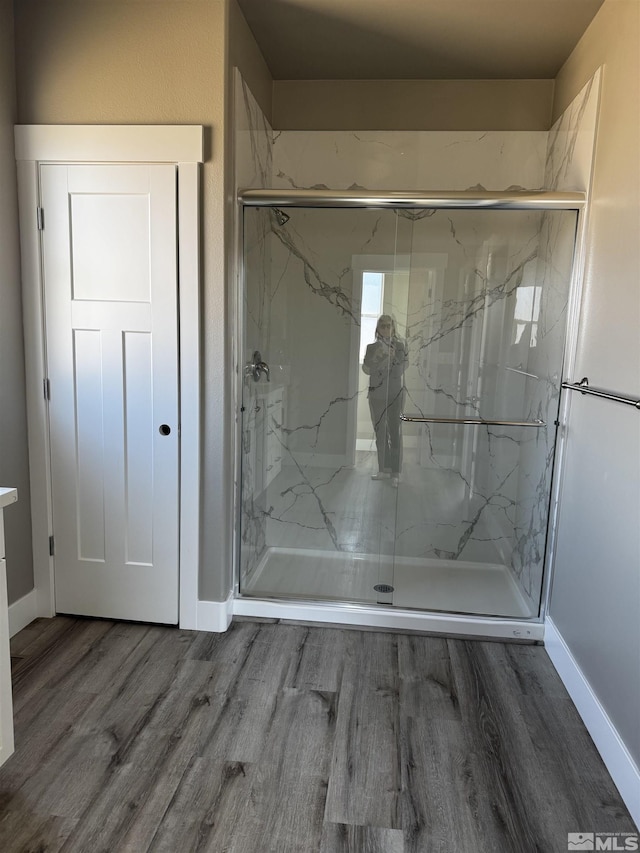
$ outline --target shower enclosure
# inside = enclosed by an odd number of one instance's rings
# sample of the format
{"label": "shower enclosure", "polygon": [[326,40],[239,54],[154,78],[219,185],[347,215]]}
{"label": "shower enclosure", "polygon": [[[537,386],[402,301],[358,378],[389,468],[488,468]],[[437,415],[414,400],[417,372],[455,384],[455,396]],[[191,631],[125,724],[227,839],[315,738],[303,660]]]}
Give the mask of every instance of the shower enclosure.
{"label": "shower enclosure", "polygon": [[[414,611],[533,621],[539,619],[544,587],[554,461],[579,195],[454,193],[434,199],[349,193],[247,191],[242,197],[240,493],[238,519],[238,596],[247,599],[332,603],[337,607]],[[395,330],[375,379],[364,361],[380,315],[391,316]],[[401,376],[397,391],[388,382],[386,405],[368,403],[386,370]],[[399,455],[384,452],[400,432]]]}

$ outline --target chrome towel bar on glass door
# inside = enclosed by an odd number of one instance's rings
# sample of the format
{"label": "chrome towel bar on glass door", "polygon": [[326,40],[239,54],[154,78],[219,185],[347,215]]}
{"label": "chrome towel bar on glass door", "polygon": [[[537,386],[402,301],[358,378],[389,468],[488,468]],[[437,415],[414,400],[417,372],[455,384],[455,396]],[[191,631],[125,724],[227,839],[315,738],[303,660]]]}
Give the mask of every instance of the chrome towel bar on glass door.
{"label": "chrome towel bar on glass door", "polygon": [[633,406],[640,411],[640,399],[610,392],[602,389],[589,387],[589,378],[585,377],[577,383],[563,382],[561,387],[565,389],[578,391],[584,395],[591,395]]}
{"label": "chrome towel bar on glass door", "polygon": [[426,417],[415,414],[409,414],[401,413],[400,420],[410,423],[456,424],[473,425],[492,425],[514,427],[531,427],[540,428],[547,425],[544,421],[537,419],[530,421],[517,421],[497,420],[477,418],[452,418]]}

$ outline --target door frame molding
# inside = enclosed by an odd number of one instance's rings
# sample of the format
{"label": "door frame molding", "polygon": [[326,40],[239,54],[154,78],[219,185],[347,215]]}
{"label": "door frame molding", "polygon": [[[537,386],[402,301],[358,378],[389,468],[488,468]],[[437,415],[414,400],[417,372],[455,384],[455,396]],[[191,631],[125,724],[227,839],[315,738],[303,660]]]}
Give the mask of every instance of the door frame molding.
{"label": "door frame molding", "polygon": [[44,163],[79,164],[162,163],[175,164],[178,184],[178,275],[180,418],[179,480],[180,498],[179,525],[179,626],[196,629],[200,548],[201,485],[200,378],[200,165],[203,161],[203,127],[198,125],[17,125],[15,129],[22,278],[22,289],[33,552],[36,610],[37,616],[50,617],[55,615],[54,561],[49,552],[49,538],[53,532],[48,414],[43,385],[47,372],[40,234],[37,218],[39,202],[39,166]]}

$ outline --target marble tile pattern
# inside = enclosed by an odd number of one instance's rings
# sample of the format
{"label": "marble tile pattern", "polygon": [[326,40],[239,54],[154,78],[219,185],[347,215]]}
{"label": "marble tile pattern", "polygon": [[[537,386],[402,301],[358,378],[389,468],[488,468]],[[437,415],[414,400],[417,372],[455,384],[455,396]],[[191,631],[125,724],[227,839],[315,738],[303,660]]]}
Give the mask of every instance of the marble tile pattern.
{"label": "marble tile pattern", "polygon": [[[524,592],[535,602],[542,584],[549,510],[549,503],[556,437],[553,425],[558,415],[562,361],[564,353],[569,299],[565,271],[571,269],[574,248],[575,222],[571,217],[545,214],[541,227],[538,279],[542,287],[538,335],[545,345],[531,350],[530,372],[540,378],[527,377],[528,417],[538,417],[549,425],[521,446],[518,479],[531,485],[531,499],[518,503],[514,520],[515,546],[511,554],[510,564]],[[588,191],[590,186],[592,161],[594,149],[601,73],[599,69],[549,131],[544,186],[551,190]]]}
{"label": "marble tile pattern", "polygon": [[[570,223],[563,259],[554,254],[554,268],[544,261],[541,244],[550,229],[543,214],[525,212],[439,212],[428,218],[410,220],[391,211],[313,210],[289,209],[290,220],[281,227],[270,210],[250,210],[244,215],[251,234],[269,228],[270,275],[257,270],[247,302],[271,317],[263,353],[275,368],[286,368],[287,404],[280,421],[266,409],[266,437],[275,435],[282,447],[283,471],[245,512],[252,512],[249,531],[262,519],[268,546],[321,548],[514,565],[526,591],[532,586],[522,567],[532,570],[532,553],[542,559],[548,497],[528,475],[529,468],[546,470],[552,459],[540,430],[460,427],[405,427],[405,480],[395,493],[384,482],[376,483],[378,494],[370,494],[360,512],[343,474],[350,470],[348,418],[358,393],[352,361],[359,341],[360,299],[352,266],[359,251],[398,263],[413,251],[412,268],[391,281],[387,310],[395,315],[409,351],[406,410],[443,417],[476,416],[526,420],[541,415],[535,389],[540,385],[556,406],[564,327],[562,320],[551,313],[554,305],[566,310],[573,231]],[[521,343],[516,343],[518,293],[528,292],[532,310],[538,297],[537,347],[530,347],[531,323],[522,322]],[[459,491],[443,512],[442,484],[427,476],[434,470],[443,472]],[[373,453],[358,461],[367,479],[375,471]],[[521,529],[536,506],[538,526]],[[524,448],[532,459],[526,470],[520,465]],[[554,213],[550,218],[567,217],[574,223],[573,213]],[[447,269],[438,267],[442,254],[447,256]],[[560,292],[547,297],[545,288]]]}
{"label": "marble tile pattern", "polygon": [[[242,583],[246,582],[258,563],[266,545],[266,525],[264,512],[256,503],[264,485],[263,445],[255,437],[264,433],[264,409],[259,397],[261,390],[250,376],[243,380],[243,407],[240,437],[242,467],[241,474],[242,487],[240,491],[241,510],[240,575]],[[237,269],[240,276],[245,268],[251,271],[252,287],[238,289],[241,293],[238,303],[241,340],[246,343],[241,353],[239,370],[244,371],[246,365],[253,360],[253,351],[264,351],[268,342],[266,338],[270,325],[269,279],[270,275],[270,243],[267,238],[270,231],[268,219],[248,216],[243,219],[241,207],[238,211],[237,227],[242,243],[238,250],[242,257]],[[270,186],[273,168],[272,157],[272,129],[238,70],[234,68],[234,131],[235,189],[252,187],[262,188]]]}
{"label": "marble tile pattern", "polygon": [[602,72],[599,68],[565,111],[558,119],[549,132],[544,174],[544,185],[551,190],[588,191],[590,187],[592,162],[597,125],[598,109]]}
{"label": "marble tile pattern", "polygon": [[[282,388],[286,403],[270,411],[267,394],[245,380],[242,491],[242,577],[248,580],[266,546],[315,548],[507,564],[536,611],[541,588],[553,454],[575,220],[574,213],[435,211],[311,210],[287,208],[288,221],[282,226],[271,209],[245,209],[244,335],[246,356],[257,346],[271,366],[273,386]],[[594,87],[588,85],[551,133],[272,133],[240,78],[236,103],[245,135],[237,150],[237,186],[405,189],[541,187],[554,179],[559,190],[588,170],[582,161],[590,149],[580,123],[594,124]],[[353,456],[354,410],[363,391],[358,360],[361,269],[386,270],[385,311],[394,315],[409,349],[405,410],[445,417],[475,416],[546,421],[547,429],[431,426],[404,428],[405,482],[393,493],[383,481],[364,505],[347,474],[355,470],[368,478],[375,470],[375,453]],[[275,477],[263,472],[268,442],[281,447],[281,464]]]}
{"label": "marble tile pattern", "polygon": [[268,121],[236,67],[233,82],[234,139],[235,182],[236,188],[267,188],[271,186],[273,167],[272,144],[273,131]]}
{"label": "marble tile pattern", "polygon": [[264,218],[246,216],[244,227],[244,264],[250,267],[253,286],[246,288],[243,294],[242,315],[242,339],[249,344],[243,351],[243,362],[240,367],[244,374],[242,386],[241,457],[242,470],[241,509],[242,520],[240,554],[241,563],[240,567],[241,579],[246,580],[259,561],[266,544],[266,522],[264,512],[256,503],[264,488],[264,452],[265,420],[264,401],[261,397],[262,385],[254,381],[253,374],[247,369],[254,359],[254,352],[267,353],[271,304],[267,296],[270,290],[270,243],[267,237],[267,223]]}
{"label": "marble tile pattern", "polygon": [[[536,610],[542,585],[555,448],[561,377],[565,341],[570,279],[575,236],[576,216],[573,212],[545,212],[540,218],[534,277],[535,310],[535,331],[532,325],[530,333],[535,334],[537,345],[529,347],[526,360],[515,365],[522,373],[512,372],[522,386],[523,418],[530,421],[541,420],[547,425],[540,429],[522,429],[517,437],[517,456],[508,494],[513,503],[503,508],[504,515],[493,513],[497,528],[508,529],[512,534],[511,546],[504,558],[520,582],[521,589]],[[498,465],[493,482],[499,481],[506,469]],[[493,460],[494,448],[488,442],[486,459]],[[505,437],[509,432],[497,429],[493,435]]]}
{"label": "marble tile pattern", "polygon": [[545,131],[489,131],[485,132],[459,131],[444,132],[426,131],[280,131],[273,135],[273,188],[305,188],[407,190],[437,189],[460,190],[482,187],[494,190],[521,188],[536,189],[543,185],[547,139]]}

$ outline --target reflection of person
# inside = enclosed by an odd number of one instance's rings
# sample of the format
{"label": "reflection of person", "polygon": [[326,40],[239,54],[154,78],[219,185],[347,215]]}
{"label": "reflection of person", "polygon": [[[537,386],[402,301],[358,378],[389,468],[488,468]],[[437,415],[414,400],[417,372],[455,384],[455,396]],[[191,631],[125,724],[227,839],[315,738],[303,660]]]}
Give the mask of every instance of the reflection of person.
{"label": "reflection of person", "polygon": [[407,351],[406,344],[396,336],[395,323],[390,315],[381,315],[376,326],[376,342],[367,346],[362,369],[370,377],[368,397],[372,422],[375,432],[379,471],[372,479],[381,479],[391,475],[393,485],[397,486],[401,469],[402,453],[400,427],[400,415],[403,406],[404,392],[403,376],[407,362]]}

